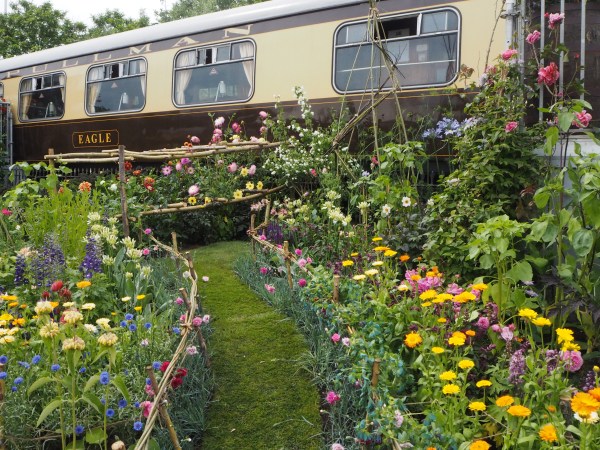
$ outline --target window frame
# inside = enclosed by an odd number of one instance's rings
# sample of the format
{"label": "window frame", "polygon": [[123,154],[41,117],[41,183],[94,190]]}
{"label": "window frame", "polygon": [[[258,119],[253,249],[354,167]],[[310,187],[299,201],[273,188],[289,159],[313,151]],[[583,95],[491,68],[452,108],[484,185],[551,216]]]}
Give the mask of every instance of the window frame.
{"label": "window frame", "polygon": [[0,101],[4,101],[2,100],[1,99],[5,98],[4,97],[4,86],[3,82],[0,82],[0,97]]}
{"label": "window frame", "polygon": [[[24,123],[28,122],[53,121],[62,119],[65,114],[67,102],[66,90],[67,80],[67,76],[65,71],[54,71],[56,72],[51,72],[22,77],[19,83],[17,116],[19,121]],[[23,93],[31,94],[51,89],[58,89],[63,89],[62,95],[63,99],[63,106],[61,115],[47,117],[31,118],[33,119],[23,117],[21,108],[23,104],[22,97]],[[56,86],[52,85],[47,88],[43,88],[44,78],[47,77],[52,77],[52,79],[56,76],[60,77],[62,75],[64,78],[64,84]],[[23,83],[29,80],[34,80],[37,79],[42,79],[42,88],[25,91],[23,89]]]}
{"label": "window frame", "polygon": [[[228,104],[245,103],[249,102],[255,93],[256,76],[257,45],[253,39],[247,38],[232,41],[220,42],[216,42],[212,44],[192,47],[182,49],[174,55],[172,66],[172,81],[171,96],[172,104],[177,108],[186,108],[204,106]],[[176,89],[177,71],[181,70],[196,69],[200,67],[214,67],[244,61],[253,61],[252,78],[249,91],[247,98],[238,100],[217,101],[201,103],[178,104],[176,100]],[[180,54],[193,50],[196,51],[196,60],[198,61],[199,55],[202,50],[211,49],[216,49],[225,45],[229,45],[230,49],[230,59],[231,57],[231,47],[236,44],[244,42],[251,43],[253,48],[253,56],[251,57],[224,61],[207,64],[196,64],[192,66],[188,66],[177,68],[177,60]]]}
{"label": "window frame", "polygon": [[[451,80],[446,81],[442,83],[413,85],[407,86],[402,85],[402,90],[410,90],[428,88],[441,88],[449,86],[456,82],[460,73],[461,53],[462,23],[462,17],[460,11],[454,7],[443,7],[438,8],[398,13],[394,13],[381,16],[381,22],[404,18],[416,17],[417,21],[417,34],[408,36],[398,37],[387,39],[382,42],[406,42],[422,38],[456,34],[456,54],[455,73]],[[373,45],[370,37],[363,41],[344,44],[338,44],[339,39],[339,35],[342,29],[349,26],[368,23],[367,19],[361,19],[342,23],[336,27],[333,36],[333,46],[331,82],[333,90],[340,95],[371,92],[370,89],[347,90],[339,88],[336,84],[336,66],[338,49],[355,47],[358,48],[368,45]],[[457,30],[450,30],[434,32],[422,33],[423,21],[423,15],[433,13],[448,11],[457,15]],[[381,90],[388,91],[393,87],[382,87]],[[401,64],[397,64],[396,67],[401,67]]]}
{"label": "window frame", "polygon": [[[85,77],[84,100],[84,111],[87,116],[93,117],[107,115],[124,114],[140,112],[145,108],[148,94],[147,81],[149,66],[147,58],[140,56],[134,56],[136,57],[125,58],[97,64],[91,65],[87,68]],[[94,112],[90,112],[88,108],[88,85],[91,83],[97,83],[106,82],[111,80],[115,81],[130,78],[140,78],[144,78],[143,90],[144,94],[143,102],[140,103],[140,107],[136,109],[132,108],[131,109],[110,111]],[[146,71],[141,74],[130,75],[129,73],[125,76],[121,76],[112,78],[105,78],[101,80],[91,81],[88,80],[89,74],[92,70],[103,66],[105,74],[108,67],[117,65],[124,62],[128,63],[127,67],[129,72],[129,65],[131,62],[137,60],[144,61]]]}

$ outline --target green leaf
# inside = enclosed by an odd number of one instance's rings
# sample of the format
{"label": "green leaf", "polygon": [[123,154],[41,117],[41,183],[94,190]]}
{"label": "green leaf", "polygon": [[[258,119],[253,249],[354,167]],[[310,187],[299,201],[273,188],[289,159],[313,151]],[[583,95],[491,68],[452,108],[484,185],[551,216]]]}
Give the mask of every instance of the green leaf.
{"label": "green leaf", "polygon": [[106,439],[108,437],[103,428],[95,428],[90,430],[86,432],[85,437],[85,441],[89,444],[99,444],[103,443]]}
{"label": "green leaf", "polygon": [[560,131],[565,132],[567,132],[570,128],[572,123],[575,118],[575,114],[573,112],[569,111],[563,111],[558,114],[558,119]]}
{"label": "green leaf", "polygon": [[[76,441],[71,441],[67,446],[68,449],[83,450],[85,449],[85,444],[83,440],[74,440]],[[75,448],[74,446],[75,444]]]}
{"label": "green leaf", "polygon": [[554,126],[549,128],[546,132],[546,142],[544,147],[544,151],[547,156],[551,156],[558,141],[559,135],[559,131],[558,127]]}
{"label": "green leaf", "polygon": [[533,198],[536,205],[539,209],[541,209],[545,208],[548,202],[551,197],[550,193],[546,191],[542,191],[536,193]]}
{"label": "green leaf", "polygon": [[97,396],[90,392],[86,392],[81,396],[81,400],[85,401],[87,403],[95,409],[98,413],[102,415],[104,411],[104,406],[100,400]]}
{"label": "green leaf", "polygon": [[161,450],[160,447],[159,443],[153,438],[150,441],[149,439],[147,450]]}
{"label": "green leaf", "polygon": [[528,261],[520,261],[514,265],[506,274],[506,276],[514,281],[532,281],[533,276],[532,268]]}
{"label": "green leaf", "polygon": [[56,380],[50,377],[42,377],[38,379],[29,387],[30,388],[26,391],[28,396],[35,391],[41,387],[49,383],[56,381]]}
{"label": "green leaf", "polygon": [[490,269],[494,264],[494,260],[492,256],[487,254],[486,255],[482,255],[479,260],[480,265],[482,269]]}
{"label": "green leaf", "polygon": [[590,230],[584,229],[586,228],[581,228],[574,233],[572,243],[573,249],[578,256],[583,257],[589,254],[593,247],[594,243],[594,233]]}
{"label": "green leaf", "polygon": [[128,402],[131,402],[130,394],[129,393],[123,377],[119,374],[111,379],[111,384],[113,384],[119,391]]}
{"label": "green leaf", "polygon": [[587,221],[589,223],[596,228],[600,228],[600,203],[595,195],[586,198],[582,203],[582,204]]}
{"label": "green leaf", "polygon": [[569,425],[566,429],[566,431],[575,434],[573,435],[580,436],[581,438],[582,432],[580,429],[573,425]]}
{"label": "green leaf", "polygon": [[40,415],[36,424],[36,427],[40,427],[39,426],[48,416],[49,415],[62,404],[62,400],[60,399],[56,399],[51,402],[45,407]]}
{"label": "green leaf", "polygon": [[84,390],[84,392],[87,392],[94,386],[99,382],[100,376],[101,375],[96,374],[89,378],[85,385]]}

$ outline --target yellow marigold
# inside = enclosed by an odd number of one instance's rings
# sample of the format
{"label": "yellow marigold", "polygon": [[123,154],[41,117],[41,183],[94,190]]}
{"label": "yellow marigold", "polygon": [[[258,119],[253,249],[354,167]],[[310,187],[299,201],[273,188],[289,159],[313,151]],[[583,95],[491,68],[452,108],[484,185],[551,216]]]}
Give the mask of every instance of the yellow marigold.
{"label": "yellow marigold", "polygon": [[559,344],[563,342],[570,342],[574,340],[573,333],[573,331],[569,329],[565,328],[557,328],[555,331],[558,337],[558,342]]}
{"label": "yellow marigold", "polygon": [[549,326],[551,325],[551,321],[548,319],[544,317],[537,317],[531,320],[531,321],[534,325],[542,327],[545,326]]}
{"label": "yellow marigold", "polygon": [[423,307],[427,307],[432,306],[432,302],[425,302],[420,305]]}
{"label": "yellow marigold", "polygon": [[3,313],[5,314],[0,315],[0,321],[9,321],[13,319],[14,317],[12,315],[8,313]]}
{"label": "yellow marigold", "polygon": [[486,410],[486,406],[484,402],[476,401],[469,403],[468,408],[472,411],[484,411]]}
{"label": "yellow marigold", "polygon": [[65,323],[74,324],[82,320],[83,320],[83,316],[79,311],[75,310],[66,310],[63,315]]}
{"label": "yellow marigold", "polygon": [[85,349],[85,340],[84,342],[80,337],[76,336],[72,338],[68,338],[63,341],[63,343],[62,347],[64,351],[71,350],[81,350]]}
{"label": "yellow marigold", "polygon": [[358,274],[353,277],[353,279],[357,281],[361,281],[365,279],[367,277],[363,274]]}
{"label": "yellow marigold", "polygon": [[359,253],[358,252],[354,252],[349,255],[352,257],[358,257],[359,255]]}
{"label": "yellow marigold", "polygon": [[140,312],[142,309],[142,307],[140,306],[135,306],[134,309],[136,312]]}
{"label": "yellow marigold", "polygon": [[373,276],[379,273],[380,272],[376,269],[369,269],[364,272],[365,275],[369,276]]}
{"label": "yellow marigold", "polygon": [[6,301],[14,301],[18,299],[18,297],[14,295],[4,294],[5,295],[1,295],[0,298],[1,298]]}
{"label": "yellow marigold", "polygon": [[19,302],[15,302],[17,301],[13,302],[12,302],[7,305],[9,306],[7,307],[12,308],[19,305]]}
{"label": "yellow marigold", "polygon": [[459,303],[465,303],[476,299],[476,296],[472,293],[468,291],[463,291],[463,292],[459,294],[454,296],[453,301]]}
{"label": "yellow marigold", "polygon": [[58,335],[60,331],[59,328],[58,324],[54,322],[50,322],[40,328],[39,333],[42,338],[52,338]]}
{"label": "yellow marigold", "polygon": [[492,385],[492,382],[488,380],[481,380],[476,383],[476,385],[479,389],[480,388],[488,387]]}
{"label": "yellow marigold", "polygon": [[404,254],[400,256],[399,260],[404,263],[405,262],[406,262],[410,260],[410,256],[408,254]]}
{"label": "yellow marigold", "polygon": [[460,387],[457,385],[451,383],[446,385],[445,385],[442,390],[442,391],[445,395],[449,395],[456,394],[460,392]]}
{"label": "yellow marigold", "polygon": [[372,263],[372,265],[378,267],[378,266],[382,266],[384,264],[383,261],[377,260]]}
{"label": "yellow marigold", "polygon": [[459,360],[458,367],[462,369],[469,369],[474,367],[475,365],[473,361],[468,359],[464,359],[460,361]]}
{"label": "yellow marigold", "polygon": [[588,393],[582,392],[577,392],[571,400],[571,408],[573,411],[581,416],[589,416],[593,412],[597,412],[600,408],[600,401],[593,396]]}
{"label": "yellow marigold", "polygon": [[192,196],[190,196],[187,201],[188,204],[191,205],[196,205],[197,201],[196,197]]}
{"label": "yellow marigold", "polygon": [[518,314],[520,318],[521,317],[529,319],[535,319],[538,315],[538,313],[533,310],[529,308],[523,308],[519,310]]}
{"label": "yellow marigold", "polygon": [[342,261],[342,266],[344,267],[348,267],[354,265],[354,262],[351,260],[346,260]]}
{"label": "yellow marigold", "polygon": [[54,302],[50,302],[53,308],[55,308],[59,306],[59,302],[53,301]]}
{"label": "yellow marigold", "polygon": [[556,412],[557,409],[556,408],[554,405],[548,405],[547,408],[548,411],[552,413]]}
{"label": "yellow marigold", "polygon": [[598,401],[600,401],[600,390],[599,386],[588,391],[587,393],[592,396],[592,397]]}
{"label": "yellow marigold", "polygon": [[413,281],[417,281],[421,280],[422,277],[420,275],[416,274],[412,275],[411,275],[410,279]]}
{"label": "yellow marigold", "polygon": [[538,433],[541,440],[547,442],[557,442],[558,440],[557,431],[554,425],[550,424],[546,424],[540,428],[539,433]]}
{"label": "yellow marigold", "polygon": [[373,239],[372,237],[372,242],[377,242],[382,241],[382,238],[380,237],[374,237]]}
{"label": "yellow marigold", "polygon": [[14,336],[8,335],[0,338],[0,344],[8,344],[13,343],[16,339]]}
{"label": "yellow marigold", "polygon": [[146,295],[144,294],[140,294],[136,296],[137,301],[138,300],[141,300],[145,299]]}
{"label": "yellow marigold", "polygon": [[429,289],[431,290],[427,290],[420,294],[419,297],[422,300],[428,300],[436,297],[437,296],[437,292],[435,290]]}
{"label": "yellow marigold", "polygon": [[445,371],[439,375],[439,378],[444,381],[451,381],[457,378],[457,374],[453,371]]}
{"label": "yellow marigold", "polygon": [[514,399],[513,397],[509,395],[505,395],[498,398],[495,402],[497,406],[504,407],[512,405],[514,403]]}
{"label": "yellow marigold", "polygon": [[439,323],[446,323],[447,321],[447,319],[442,317],[440,318],[438,318],[437,321]]}
{"label": "yellow marigold", "polygon": [[87,280],[83,280],[76,283],[77,288],[84,289],[82,288],[86,288],[90,286],[91,286],[91,282]]}
{"label": "yellow marigold", "polygon": [[464,333],[460,332],[454,332],[448,341],[449,344],[455,346],[461,346],[465,344],[466,340],[466,336]]}
{"label": "yellow marigold", "polygon": [[385,251],[384,254],[385,257],[394,257],[397,253],[397,252],[390,249],[389,249]]}
{"label": "yellow marigold", "polygon": [[374,251],[379,252],[384,252],[391,249],[388,248],[390,247],[384,246],[378,246],[374,248]]}
{"label": "yellow marigold", "polygon": [[444,348],[435,346],[437,347],[432,347],[432,349],[431,349],[434,354],[440,354],[445,352]]}
{"label": "yellow marigold", "polygon": [[511,415],[517,417],[527,417],[531,414],[531,410],[528,408],[522,405],[513,405],[508,408],[507,412]]}
{"label": "yellow marigold", "polygon": [[561,348],[562,351],[580,351],[581,349],[580,345],[574,342],[565,342]]}
{"label": "yellow marigold", "polygon": [[98,337],[97,342],[102,346],[110,347],[115,345],[118,341],[118,339],[117,335],[111,332],[110,332],[102,334]]}
{"label": "yellow marigold", "polygon": [[477,283],[473,285],[472,284],[471,289],[472,289],[480,291],[484,291],[484,290],[488,289],[488,285],[484,283]]}
{"label": "yellow marigold", "polygon": [[485,441],[481,440],[477,440],[470,444],[469,449],[470,450],[489,450],[492,446]]}
{"label": "yellow marigold", "polygon": [[470,337],[474,337],[476,334],[477,333],[473,330],[469,330],[465,331],[465,334]]}
{"label": "yellow marigold", "polygon": [[16,327],[17,326],[21,327],[25,325],[25,319],[23,318],[17,318],[12,321],[12,325]]}
{"label": "yellow marigold", "polygon": [[435,303],[442,303],[453,298],[453,295],[451,294],[445,293],[441,293],[440,295],[439,293],[433,301]]}
{"label": "yellow marigold", "polygon": [[410,348],[414,348],[423,342],[422,338],[419,334],[414,332],[409,332],[405,337],[405,338],[404,342],[406,346]]}

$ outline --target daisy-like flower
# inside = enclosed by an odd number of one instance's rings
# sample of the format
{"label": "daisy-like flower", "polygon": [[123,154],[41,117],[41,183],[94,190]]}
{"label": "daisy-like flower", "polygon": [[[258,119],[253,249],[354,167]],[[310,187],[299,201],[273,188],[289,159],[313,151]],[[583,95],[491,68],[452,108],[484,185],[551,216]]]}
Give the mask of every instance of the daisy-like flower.
{"label": "daisy-like flower", "polygon": [[459,369],[460,368],[466,370],[474,367],[475,364],[474,363],[472,360],[464,359],[458,362]]}
{"label": "daisy-like flower", "polygon": [[600,402],[593,396],[588,393],[584,392],[578,392],[572,397],[571,402],[571,408],[573,412],[578,414],[582,417],[588,417],[591,413],[596,412],[600,409]]}
{"label": "daisy-like flower", "polygon": [[391,206],[387,204],[383,205],[381,214],[383,218],[384,217],[388,217],[390,215],[391,211]]}
{"label": "daisy-like flower", "polygon": [[384,252],[384,256],[389,257],[394,257],[397,253],[396,251],[389,249],[385,251]]}
{"label": "daisy-like flower", "polygon": [[465,344],[466,340],[466,336],[464,333],[460,332],[454,332],[450,338],[449,337],[448,342],[450,345],[457,346],[461,346]]}
{"label": "daisy-like flower", "polygon": [[410,261],[410,256],[408,254],[405,254],[401,255],[399,259],[400,259],[401,263],[402,261],[403,263],[408,261],[409,259]]}
{"label": "daisy-like flower", "polygon": [[434,298],[437,296],[437,292],[435,290],[431,289],[429,289],[420,294],[419,297],[422,300],[429,300]]}
{"label": "daisy-like flower", "polygon": [[197,201],[197,198],[195,197],[189,197],[187,201],[188,204],[191,205],[196,205]]}
{"label": "daisy-like flower", "polygon": [[557,328],[555,331],[558,337],[557,341],[560,344],[564,342],[570,342],[574,340],[573,331],[569,329],[565,328]]}
{"label": "daisy-like flower", "polygon": [[481,388],[483,388],[488,387],[492,385],[492,382],[488,380],[481,380],[476,383],[476,387]]}
{"label": "daisy-like flower", "polygon": [[539,431],[538,434],[541,440],[545,442],[557,442],[558,440],[557,431],[554,425],[550,424],[545,424],[547,425],[542,426]]}
{"label": "daisy-like flower", "polygon": [[88,287],[91,286],[91,282],[87,280],[83,280],[76,283],[77,288],[83,289]]}
{"label": "daisy-like flower", "polygon": [[86,303],[81,306],[82,311],[83,310],[88,310],[86,311],[92,310],[96,308],[96,304],[94,303]]}
{"label": "daisy-like flower", "polygon": [[518,313],[519,317],[521,317],[526,318],[531,320],[536,318],[539,315],[535,311],[529,308],[521,308]]}
{"label": "daisy-like flower", "polygon": [[432,347],[432,349],[431,349],[434,354],[440,354],[445,352],[445,350],[444,348],[435,346],[436,347]]}
{"label": "daisy-like flower", "polygon": [[457,374],[453,371],[445,371],[439,375],[439,378],[444,381],[451,381],[457,378]]}
{"label": "daisy-like flower", "polygon": [[489,450],[491,447],[491,445],[485,441],[481,440],[477,440],[477,441],[472,442],[469,447],[469,450]]}
{"label": "daisy-like flower", "polygon": [[346,260],[342,261],[342,266],[344,267],[348,267],[354,265],[354,262],[351,260]]}
{"label": "daisy-like flower", "polygon": [[417,333],[413,332],[409,332],[405,337],[405,338],[404,342],[406,346],[410,348],[414,348],[422,343],[423,341],[422,337]]}
{"label": "daisy-like flower", "polygon": [[460,392],[460,388],[458,385],[450,383],[450,384],[445,385],[442,390],[442,392],[446,395],[451,395],[456,394]]}
{"label": "daisy-like flower", "polygon": [[371,264],[376,267],[381,266],[384,264],[383,261],[377,260],[379,261],[375,261]]}
{"label": "daisy-like flower", "polygon": [[370,276],[374,276],[378,274],[380,272],[376,269],[369,269],[364,272],[365,275]]}
{"label": "daisy-like flower", "polygon": [[256,189],[261,190],[263,189],[263,183],[262,181],[258,181],[256,185]]}
{"label": "daisy-like flower", "polygon": [[515,417],[527,417],[531,415],[531,410],[528,408],[522,405],[513,405],[508,408],[507,412],[511,415]]}
{"label": "daisy-like flower", "polygon": [[352,278],[356,281],[362,281],[366,279],[366,275],[362,274],[357,274],[359,275],[356,275]]}
{"label": "daisy-like flower", "polygon": [[241,199],[243,196],[243,192],[240,190],[235,190],[233,194],[234,199]]}
{"label": "daisy-like flower", "polygon": [[410,207],[412,203],[410,197],[406,197],[406,196],[402,198],[402,206],[405,207]]}
{"label": "daisy-like flower", "polygon": [[548,319],[544,317],[537,317],[533,319],[530,322],[537,326],[541,327],[546,326],[551,326],[551,321]]}
{"label": "daisy-like flower", "polygon": [[484,411],[486,410],[486,406],[484,402],[476,401],[469,403],[468,408],[472,411]]}

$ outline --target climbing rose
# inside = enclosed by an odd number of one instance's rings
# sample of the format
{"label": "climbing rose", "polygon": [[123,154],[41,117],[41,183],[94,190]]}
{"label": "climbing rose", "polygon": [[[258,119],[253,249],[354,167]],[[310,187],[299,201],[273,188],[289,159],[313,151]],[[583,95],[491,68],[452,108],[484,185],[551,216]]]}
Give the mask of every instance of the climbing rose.
{"label": "climbing rose", "polygon": [[591,114],[589,113],[584,109],[580,113],[576,113],[576,120],[573,121],[573,125],[579,128],[583,128],[588,127],[590,122],[592,118]]}
{"label": "climbing rose", "polygon": [[505,129],[506,132],[509,133],[516,129],[518,125],[519,124],[515,121],[511,121],[506,124]]}
{"label": "climbing rose", "polygon": [[565,17],[565,13],[550,13],[552,14],[548,14],[547,19],[548,17],[548,26],[550,29],[554,29],[557,25],[563,24],[562,23]]}
{"label": "climbing rose", "polygon": [[559,78],[560,74],[558,68],[554,62],[551,62],[548,66],[540,68],[538,72],[538,77],[537,82],[540,84],[545,84],[549,86],[553,85]]}
{"label": "climbing rose", "polygon": [[519,52],[515,49],[508,49],[501,54],[503,60],[507,61],[511,59],[512,57],[518,53]]}
{"label": "climbing rose", "polygon": [[540,31],[536,30],[531,33],[530,32],[526,38],[526,40],[527,42],[532,45],[541,39],[541,35]]}

